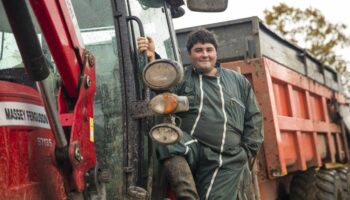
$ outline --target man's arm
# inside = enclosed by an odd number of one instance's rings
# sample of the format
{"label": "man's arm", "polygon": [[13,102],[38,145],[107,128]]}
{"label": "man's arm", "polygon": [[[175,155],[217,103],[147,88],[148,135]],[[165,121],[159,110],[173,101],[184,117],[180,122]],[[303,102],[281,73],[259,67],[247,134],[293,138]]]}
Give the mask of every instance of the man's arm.
{"label": "man's arm", "polygon": [[264,139],[263,132],[262,115],[259,108],[254,92],[249,82],[246,80],[247,81],[247,85],[246,89],[247,93],[246,98],[246,109],[244,119],[244,129],[241,144],[243,148],[247,151],[248,157],[249,159],[255,157],[257,154],[259,150]]}

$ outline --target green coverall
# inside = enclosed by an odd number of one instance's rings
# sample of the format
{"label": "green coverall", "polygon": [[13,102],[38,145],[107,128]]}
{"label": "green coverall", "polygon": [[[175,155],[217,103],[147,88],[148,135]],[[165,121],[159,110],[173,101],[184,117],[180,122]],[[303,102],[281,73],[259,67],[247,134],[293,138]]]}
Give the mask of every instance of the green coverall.
{"label": "green coverall", "polygon": [[180,141],[172,145],[160,145],[157,150],[158,158],[161,161],[174,155],[183,155],[188,162],[195,180],[197,190],[201,199],[220,200],[235,200],[237,195],[237,190],[241,173],[248,159],[256,155],[263,141],[262,118],[254,93],[248,80],[238,73],[230,70],[224,69],[217,65],[218,72],[218,76],[205,76],[191,66],[185,68],[184,83],[177,87],[175,92],[179,95],[188,97],[190,106],[189,112],[177,113],[181,120],[180,126],[184,133],[184,135]]}

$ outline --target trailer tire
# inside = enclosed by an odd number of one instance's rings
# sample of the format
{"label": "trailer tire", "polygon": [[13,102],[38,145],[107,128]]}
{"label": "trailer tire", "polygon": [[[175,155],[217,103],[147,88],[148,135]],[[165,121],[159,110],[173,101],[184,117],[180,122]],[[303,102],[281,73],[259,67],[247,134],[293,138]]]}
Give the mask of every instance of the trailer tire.
{"label": "trailer tire", "polygon": [[317,172],[314,168],[307,171],[296,175],[295,175],[291,183],[290,198],[292,200],[340,200],[345,199],[342,189],[340,178],[335,170],[329,170],[321,169]]}
{"label": "trailer tire", "polygon": [[339,176],[342,189],[343,193],[343,198],[346,199],[350,199],[350,173],[348,168],[346,167],[340,169],[338,169],[337,172]]}
{"label": "trailer tire", "polygon": [[318,199],[323,200],[332,200],[332,199],[336,200],[340,200],[344,199],[345,200],[345,198],[343,198],[343,193],[339,175],[338,174],[335,170],[327,170],[321,169],[317,174],[317,178],[316,185],[318,189],[319,192],[317,194]]}
{"label": "trailer tire", "polygon": [[297,200],[308,199],[313,200],[316,192],[315,189],[315,179],[316,171],[313,169],[308,170],[308,171],[296,174],[293,178],[291,183],[290,194],[290,200]]}

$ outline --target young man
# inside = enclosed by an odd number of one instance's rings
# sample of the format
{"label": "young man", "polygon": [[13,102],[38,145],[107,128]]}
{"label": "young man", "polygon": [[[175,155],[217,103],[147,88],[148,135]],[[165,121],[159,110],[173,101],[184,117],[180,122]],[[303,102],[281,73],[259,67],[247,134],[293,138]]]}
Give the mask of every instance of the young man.
{"label": "young man", "polygon": [[[200,199],[225,200],[236,200],[240,176],[244,166],[248,160],[256,155],[263,141],[262,122],[262,117],[254,93],[248,80],[238,73],[233,71],[221,68],[217,61],[217,42],[213,33],[205,29],[199,29],[189,34],[187,48],[191,63],[185,70],[184,83],[178,87],[175,92],[179,95],[188,97],[190,105],[189,111],[177,114],[181,119],[181,128],[185,134],[177,144],[158,147],[158,159],[166,165],[174,159],[182,156],[186,159],[191,169]],[[149,40],[139,39],[139,51],[147,50],[151,62],[155,57],[153,41]],[[195,196],[186,199],[199,198]]]}

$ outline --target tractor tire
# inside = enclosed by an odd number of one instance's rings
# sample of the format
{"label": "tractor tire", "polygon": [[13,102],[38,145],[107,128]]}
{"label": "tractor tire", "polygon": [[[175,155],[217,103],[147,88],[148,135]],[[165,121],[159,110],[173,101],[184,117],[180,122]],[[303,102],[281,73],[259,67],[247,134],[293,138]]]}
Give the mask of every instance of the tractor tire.
{"label": "tractor tire", "polygon": [[240,178],[239,189],[238,188],[237,200],[255,200],[255,192],[253,182],[252,172],[250,170],[248,165],[247,163],[244,167],[243,171]]}
{"label": "tractor tire", "polygon": [[291,183],[290,196],[290,200],[344,200],[346,199],[343,193],[340,178],[335,170],[329,170],[321,169],[317,172],[314,168],[307,171],[296,175],[295,175]]}

